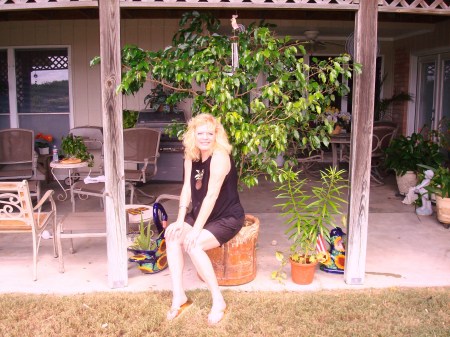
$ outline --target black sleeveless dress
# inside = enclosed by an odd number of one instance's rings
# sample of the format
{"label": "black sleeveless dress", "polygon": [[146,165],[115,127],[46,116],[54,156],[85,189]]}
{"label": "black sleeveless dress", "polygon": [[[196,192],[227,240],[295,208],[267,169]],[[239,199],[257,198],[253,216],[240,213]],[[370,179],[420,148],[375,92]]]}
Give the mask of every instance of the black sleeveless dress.
{"label": "black sleeveless dress", "polygon": [[[204,227],[203,228],[211,232],[219,242],[222,245],[233,238],[239,231],[242,227],[244,223],[245,214],[239,198],[237,187],[237,172],[232,158],[230,157],[231,166],[230,171],[225,178],[213,209]],[[211,156],[204,162],[198,161],[192,162],[191,183],[191,188],[192,210],[185,216],[185,222],[193,226],[198,215],[203,201],[208,191],[208,184],[210,177],[210,170]]]}

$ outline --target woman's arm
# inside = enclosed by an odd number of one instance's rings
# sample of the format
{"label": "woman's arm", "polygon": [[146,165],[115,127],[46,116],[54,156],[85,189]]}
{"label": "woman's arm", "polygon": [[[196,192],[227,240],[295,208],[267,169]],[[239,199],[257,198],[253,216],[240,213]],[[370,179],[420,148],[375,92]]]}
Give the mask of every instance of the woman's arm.
{"label": "woman's arm", "polygon": [[217,199],[219,195],[223,182],[226,176],[229,172],[231,167],[229,156],[226,152],[222,151],[215,151],[212,156],[211,160],[210,169],[210,176],[208,184],[208,191],[204,199],[203,199],[199,213],[193,227],[196,229],[202,229],[205,224],[215,205]]}
{"label": "woman's arm", "polygon": [[179,221],[184,222],[185,217],[187,213],[187,210],[190,204],[191,200],[191,191],[190,180],[192,168],[192,161],[185,158],[184,163],[184,180],[182,190],[180,195],[179,208],[177,222]]}

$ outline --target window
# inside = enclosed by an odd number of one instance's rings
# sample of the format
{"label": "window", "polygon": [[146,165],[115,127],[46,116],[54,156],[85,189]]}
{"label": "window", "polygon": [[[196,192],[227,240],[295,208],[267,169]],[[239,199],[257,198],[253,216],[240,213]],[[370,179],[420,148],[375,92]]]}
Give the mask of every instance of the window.
{"label": "window", "polygon": [[7,52],[7,50],[0,50],[0,128],[10,128],[10,120],[9,111],[10,113],[9,104],[9,94],[8,75]]}
{"label": "window", "polygon": [[[31,129],[38,133],[51,134],[55,139],[54,143],[59,146],[62,137],[68,133],[70,128],[69,118],[70,114],[69,87],[69,61],[67,48],[17,48],[12,51],[14,66],[14,79],[8,78],[6,69],[6,90],[4,94],[3,86],[2,58],[6,59],[5,66],[8,70],[7,57],[0,53],[0,81],[1,85],[0,94],[0,128],[17,127]],[[8,82],[10,87],[15,85],[14,99],[16,103],[14,107],[9,106],[8,89]]]}

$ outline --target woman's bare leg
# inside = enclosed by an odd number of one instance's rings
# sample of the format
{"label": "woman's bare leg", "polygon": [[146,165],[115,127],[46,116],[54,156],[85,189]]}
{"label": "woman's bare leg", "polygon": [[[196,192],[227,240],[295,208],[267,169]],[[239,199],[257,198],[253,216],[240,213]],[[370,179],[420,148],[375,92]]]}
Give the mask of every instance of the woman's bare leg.
{"label": "woman's bare leg", "polygon": [[205,281],[211,293],[212,299],[212,307],[208,317],[209,323],[214,324],[219,322],[223,317],[224,311],[226,307],[226,304],[219,287],[215,273],[210,259],[205,251],[214,248],[219,247],[219,243],[215,237],[207,230],[202,230],[197,241],[197,244],[188,252],[194,265],[202,279]]}
{"label": "woman's bare leg", "polygon": [[[187,297],[184,288],[183,283],[184,253],[183,242],[185,235],[192,227],[187,224],[184,229],[182,234],[177,238],[166,238],[166,247],[168,263],[172,282],[172,303],[171,308],[174,309],[178,308],[182,305],[187,301]],[[169,311],[167,319],[172,319],[175,317],[169,317],[171,311]]]}

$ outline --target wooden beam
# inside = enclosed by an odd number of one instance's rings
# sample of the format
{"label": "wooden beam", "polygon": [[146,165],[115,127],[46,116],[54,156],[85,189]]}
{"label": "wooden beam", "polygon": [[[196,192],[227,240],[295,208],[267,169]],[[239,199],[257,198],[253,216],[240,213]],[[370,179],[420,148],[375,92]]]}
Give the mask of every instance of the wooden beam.
{"label": "wooden beam", "polygon": [[348,237],[344,277],[346,283],[356,285],[364,283],[365,273],[369,204],[371,160],[371,155],[374,109],[375,81],[377,46],[377,1],[361,1],[355,22],[355,61],[362,64],[362,74],[354,77],[353,95],[352,132],[350,171],[350,191],[348,213]]}
{"label": "wooden beam", "polygon": [[125,194],[124,173],[123,131],[122,110],[122,95],[114,92],[121,81],[120,30],[120,13],[119,0],[110,0],[108,1],[99,1],[101,74],[102,111],[104,142],[104,163],[106,180],[105,189],[105,205],[107,232],[108,283],[111,288],[118,288],[127,286],[128,282],[127,263],[126,238]]}

